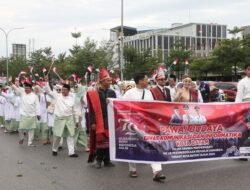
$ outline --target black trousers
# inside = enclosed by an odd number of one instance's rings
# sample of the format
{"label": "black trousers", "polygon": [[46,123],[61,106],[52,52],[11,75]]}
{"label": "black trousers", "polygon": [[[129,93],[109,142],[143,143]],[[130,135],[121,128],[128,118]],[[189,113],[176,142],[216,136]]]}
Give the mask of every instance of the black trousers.
{"label": "black trousers", "polygon": [[102,162],[103,160],[104,164],[108,164],[110,161],[109,148],[100,148],[96,150],[96,161],[98,162]]}

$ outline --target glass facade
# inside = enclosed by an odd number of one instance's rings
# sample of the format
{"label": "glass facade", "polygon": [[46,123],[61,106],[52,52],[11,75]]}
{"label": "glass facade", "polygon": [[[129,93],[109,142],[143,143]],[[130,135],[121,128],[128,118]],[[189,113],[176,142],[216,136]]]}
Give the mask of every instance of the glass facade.
{"label": "glass facade", "polygon": [[[158,49],[162,49],[163,57],[166,58],[170,50],[174,48],[176,42],[179,41],[183,47],[187,50],[192,50],[195,56],[207,56],[211,55],[211,52],[220,41],[226,38],[227,31],[227,27],[225,25],[209,24],[191,24],[187,30],[187,34],[191,31],[196,32],[192,35],[185,35],[185,27],[182,32],[176,31],[178,32],[172,31],[172,34],[168,34],[163,32],[154,33],[150,34],[151,36],[145,39],[136,40],[132,40],[129,44],[133,46],[140,51],[147,49],[151,49],[154,54]],[[191,26],[193,28],[190,30]]]}

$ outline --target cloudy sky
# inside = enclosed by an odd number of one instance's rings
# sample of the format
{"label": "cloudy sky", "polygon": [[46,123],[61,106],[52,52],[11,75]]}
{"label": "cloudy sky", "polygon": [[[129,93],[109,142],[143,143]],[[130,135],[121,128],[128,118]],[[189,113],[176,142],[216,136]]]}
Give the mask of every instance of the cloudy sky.
{"label": "cloudy sky", "polygon": [[[97,41],[105,40],[109,39],[109,29],[120,24],[120,4],[121,0],[0,0],[0,28],[7,30],[17,27],[25,27],[21,30],[12,31],[9,36],[9,44],[16,43],[23,43],[28,45],[29,39],[35,39],[35,49],[51,46],[55,54],[67,51],[75,42],[70,33],[76,30],[81,32],[82,36],[78,43],[82,43],[87,36]],[[226,24],[228,27],[250,25],[250,15],[249,10],[250,4],[250,0],[210,0],[206,1],[196,0],[124,0],[124,24],[128,26],[136,27],[140,29],[150,29],[155,28],[168,27],[173,23],[177,22],[184,23],[192,22],[213,23]],[[0,31],[0,57],[5,55],[5,38],[3,32]],[[10,45],[9,47],[10,54],[12,51]]]}

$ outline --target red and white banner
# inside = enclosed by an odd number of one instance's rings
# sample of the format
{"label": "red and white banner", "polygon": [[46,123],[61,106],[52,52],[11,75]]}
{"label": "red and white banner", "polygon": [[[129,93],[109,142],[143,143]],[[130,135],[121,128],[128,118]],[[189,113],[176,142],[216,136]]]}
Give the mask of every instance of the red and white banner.
{"label": "red and white banner", "polygon": [[232,159],[246,157],[250,157],[250,103],[221,103],[213,104],[183,103],[168,103],[156,101],[155,102],[137,101],[129,101],[109,99],[108,111],[110,138],[110,154],[111,160],[128,162],[149,163],[154,163],[156,162],[165,164],[172,163],[202,161],[207,160]]}

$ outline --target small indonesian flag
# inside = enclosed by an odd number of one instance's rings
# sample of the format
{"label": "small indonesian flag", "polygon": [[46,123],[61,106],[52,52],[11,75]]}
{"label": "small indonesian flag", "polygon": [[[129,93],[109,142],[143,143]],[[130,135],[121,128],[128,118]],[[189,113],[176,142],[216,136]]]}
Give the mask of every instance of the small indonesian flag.
{"label": "small indonesian flag", "polygon": [[33,71],[33,66],[28,66],[29,69],[32,74]]}
{"label": "small indonesian flag", "polygon": [[47,71],[46,68],[43,68],[42,71],[44,73]]}
{"label": "small indonesian flag", "polygon": [[83,78],[77,77],[77,81],[80,82],[82,79]]}
{"label": "small indonesian flag", "polygon": [[77,75],[75,73],[71,75],[74,79],[74,81],[77,77]]}
{"label": "small indonesian flag", "polygon": [[120,81],[120,77],[118,75],[115,79],[116,82],[119,82]]}
{"label": "small indonesian flag", "polygon": [[173,65],[176,65],[179,61],[177,58],[175,61],[174,59]]}
{"label": "small indonesian flag", "polygon": [[88,71],[92,72],[93,66],[91,65],[87,68],[88,70]]}
{"label": "small indonesian flag", "polygon": [[18,75],[19,76],[25,74],[26,74],[26,72],[22,70],[21,70]]}
{"label": "small indonesian flag", "polygon": [[188,65],[189,63],[189,61],[187,60],[185,60],[185,64]]}

